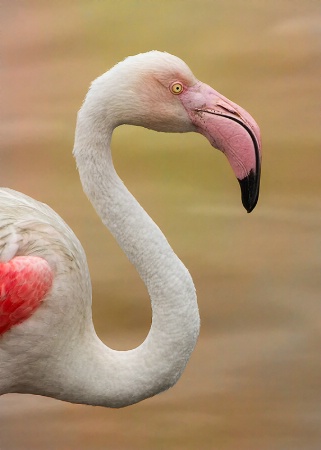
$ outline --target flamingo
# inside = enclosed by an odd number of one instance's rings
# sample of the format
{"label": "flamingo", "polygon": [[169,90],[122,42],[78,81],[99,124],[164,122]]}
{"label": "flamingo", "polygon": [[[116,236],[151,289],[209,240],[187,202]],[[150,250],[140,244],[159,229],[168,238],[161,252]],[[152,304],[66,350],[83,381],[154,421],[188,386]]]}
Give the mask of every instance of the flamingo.
{"label": "flamingo", "polygon": [[165,52],[152,51],[127,58],[93,81],[78,115],[73,152],[83,188],[101,219],[137,270],[149,293],[152,309],[152,324],[145,341],[134,350],[116,351],[105,345],[96,335],[92,320],[91,301],[91,283],[84,250],[71,229],[50,207],[13,190],[6,188],[0,189],[0,393],[27,393],[51,397],[69,402],[112,407],[123,407],[155,395],[173,386],[180,377],[195,346],[199,333],[200,323],[195,288],[189,272],[173,251],[161,231],[127,189],[117,174],[112,161],[111,142],[113,131],[118,125],[129,124],[164,132],[197,132],[203,134],[211,144],[225,154],[240,184],[243,205],[250,213],[257,203],[259,191],[261,152],[260,131],[255,121],[245,110],[223,96],[209,86],[197,80],[187,65],[177,57]]}

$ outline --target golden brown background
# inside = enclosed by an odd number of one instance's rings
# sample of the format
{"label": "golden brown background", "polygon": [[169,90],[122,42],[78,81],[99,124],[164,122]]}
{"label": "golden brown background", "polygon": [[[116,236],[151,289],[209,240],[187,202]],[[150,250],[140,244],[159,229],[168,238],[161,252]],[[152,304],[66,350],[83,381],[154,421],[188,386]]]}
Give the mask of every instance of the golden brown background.
{"label": "golden brown background", "polygon": [[134,347],[143,340],[149,328],[150,310],[147,294],[136,273],[102,225],[82,192],[71,153],[76,114],[91,80],[128,55],[155,49],[169,51],[187,61],[197,77],[247,109],[260,125],[263,138],[263,168],[261,196],[256,210],[248,216],[241,206],[239,189],[225,158],[198,135],[166,135],[132,127],[121,127],[116,131],[113,142],[115,165],[126,184],[162,229],[194,278],[198,294],[202,325],[199,342],[183,377],[171,391],[134,406],[119,410],[69,404],[35,396],[7,395],[0,398],[0,450],[147,450],[321,450],[321,211],[321,133],[321,1],[269,0],[161,0],[94,0],[3,0],[1,4],[1,124],[0,172],[1,184],[23,192],[49,204],[68,222],[82,242],[87,253],[94,289],[93,314],[99,335],[110,346],[120,349]]}

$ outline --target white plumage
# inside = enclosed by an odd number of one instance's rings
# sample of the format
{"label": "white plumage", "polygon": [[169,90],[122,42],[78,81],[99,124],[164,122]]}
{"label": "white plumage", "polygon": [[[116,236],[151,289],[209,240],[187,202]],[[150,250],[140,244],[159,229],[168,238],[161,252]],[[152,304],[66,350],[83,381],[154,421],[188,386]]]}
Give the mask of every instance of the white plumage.
{"label": "white plumage", "polygon": [[[252,210],[257,200],[259,177],[259,134],[257,125],[243,109],[238,107],[237,111],[222,107],[228,100],[221,96],[220,101],[215,103],[218,93],[198,81],[184,62],[168,53],[151,52],[128,58],[94,81],[78,115],[74,152],[81,180],[85,191],[103,222],[113,235],[144,281],[151,299],[153,319],[150,331],[145,341],[138,347],[129,351],[114,351],[103,344],[96,335],[91,318],[91,284],[84,252],[77,238],[61,218],[47,206],[9,189],[0,189],[0,260],[5,262],[19,255],[39,256],[48,262],[54,274],[54,281],[51,289],[37,310],[24,322],[13,326],[0,337],[0,393],[17,392],[45,395],[72,402],[115,407],[126,406],[158,393],[172,386],[180,377],[193,350],[199,333],[199,316],[194,286],[190,274],[171,248],[161,231],[126,188],[114,169],[110,147],[113,129],[124,122],[161,131],[179,132],[194,131],[201,132],[210,139],[217,131],[223,139],[229,122],[227,145],[221,148],[229,157],[236,154],[247,176],[256,177],[253,185],[247,185],[246,196]],[[230,136],[234,132],[245,136],[240,142],[253,147],[244,149],[236,143],[230,144]],[[173,83],[178,83],[183,89],[178,95],[172,90]],[[255,156],[242,159],[242,151]]]}

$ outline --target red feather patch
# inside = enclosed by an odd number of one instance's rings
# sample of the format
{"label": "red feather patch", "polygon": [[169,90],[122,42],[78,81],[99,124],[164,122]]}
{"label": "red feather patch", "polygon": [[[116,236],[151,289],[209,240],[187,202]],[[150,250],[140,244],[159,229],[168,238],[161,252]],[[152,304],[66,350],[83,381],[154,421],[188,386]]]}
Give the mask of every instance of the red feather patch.
{"label": "red feather patch", "polygon": [[18,256],[6,263],[0,262],[0,335],[9,330],[12,326],[20,323],[29,318],[41,303],[52,286],[53,278],[53,273],[51,268],[46,260],[40,257],[32,256]]}

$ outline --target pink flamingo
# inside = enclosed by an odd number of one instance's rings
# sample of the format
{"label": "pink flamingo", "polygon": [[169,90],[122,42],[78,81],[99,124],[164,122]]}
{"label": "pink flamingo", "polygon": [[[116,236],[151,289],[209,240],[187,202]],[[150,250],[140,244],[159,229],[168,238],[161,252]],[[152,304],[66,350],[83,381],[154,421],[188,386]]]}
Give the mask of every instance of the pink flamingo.
{"label": "pink flamingo", "polygon": [[0,287],[0,394],[13,392],[38,394],[76,403],[117,407],[133,404],[167,389],[175,384],[183,371],[194,348],[199,332],[199,316],[194,284],[188,271],[173,251],[161,231],[125,187],[114,169],[110,147],[113,130],[121,124],[130,124],[165,132],[197,132],[203,134],[213,146],[225,153],[241,186],[243,204],[249,213],[256,206],[259,193],[260,167],[260,131],[253,118],[243,109],[197,79],[182,60],[167,53],[153,51],[127,58],[94,81],[79,112],[73,152],[76,160],[83,188],[104,223],[137,270],[149,293],[152,307],[152,324],[148,335],[141,345],[130,351],[116,351],[103,344],[96,334],[92,323],[91,304],[91,283],[84,251],[74,234],[61,218],[49,207],[20,193],[4,188],[0,190]]}

